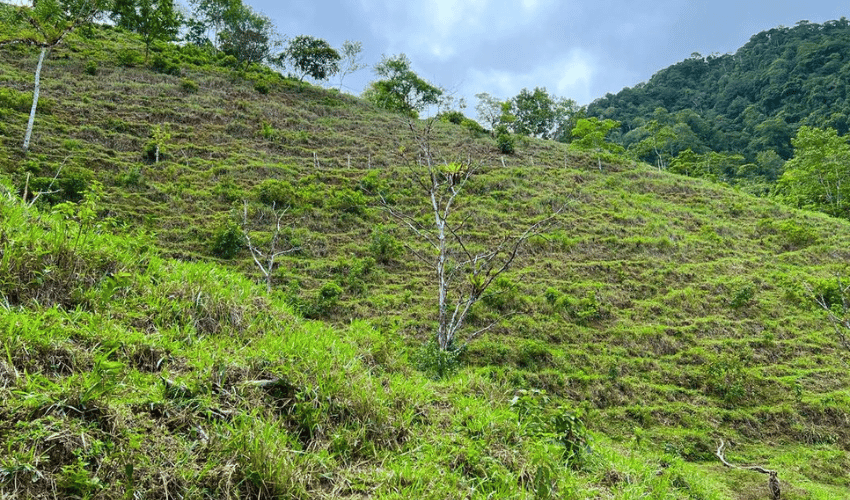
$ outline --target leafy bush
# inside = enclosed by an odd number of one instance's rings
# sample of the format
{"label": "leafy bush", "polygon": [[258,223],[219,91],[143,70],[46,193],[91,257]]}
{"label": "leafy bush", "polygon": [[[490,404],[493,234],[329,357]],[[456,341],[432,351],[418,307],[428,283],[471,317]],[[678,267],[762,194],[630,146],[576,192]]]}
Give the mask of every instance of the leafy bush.
{"label": "leafy bush", "polygon": [[458,111],[447,111],[449,112],[440,113],[439,118],[442,121],[455,124],[461,124],[465,117],[462,112]]}
{"label": "leafy bush", "polygon": [[729,303],[730,307],[734,309],[738,309],[750,303],[755,295],[755,288],[750,284],[739,287],[733,291],[733,295]]}
{"label": "leafy bush", "polygon": [[17,190],[22,197],[26,188],[28,199],[32,199],[37,193],[43,193],[39,198],[39,203],[45,203],[52,205],[64,202],[78,202],[82,200],[92,178],[91,172],[84,169],[78,169],[74,170],[68,169],[63,175],[55,180],[51,177],[35,177],[23,182]]}
{"label": "leafy bush", "polygon": [[272,125],[271,123],[263,121],[261,124],[260,133],[261,137],[269,141],[278,141],[281,137],[281,132]]}
{"label": "leafy bush", "polygon": [[184,92],[189,93],[195,93],[200,89],[197,83],[190,79],[185,78],[181,80],[181,88]]}
{"label": "leafy bush", "polygon": [[167,56],[158,53],[152,60],[151,65],[152,69],[160,73],[176,76],[180,76],[181,70],[179,64]]}
{"label": "leafy bush", "polygon": [[334,282],[327,282],[319,290],[315,299],[312,305],[307,312],[307,316],[313,318],[318,318],[327,316],[336,308],[343,293],[342,287]]}
{"label": "leafy bush", "polygon": [[434,380],[444,379],[456,372],[462,365],[462,358],[466,351],[467,343],[459,347],[451,343],[445,350],[440,348],[435,336],[421,347],[413,356],[413,362],[415,367]]}
{"label": "leafy bush", "polygon": [[484,134],[488,131],[476,121],[469,118],[465,118],[461,121],[460,125],[467,129],[475,134]]}
{"label": "leafy bush", "polygon": [[25,113],[29,111],[32,103],[32,93],[22,92],[9,88],[0,88],[0,108],[6,108]]}
{"label": "leafy bush", "polygon": [[487,306],[498,311],[503,312],[516,307],[520,301],[520,297],[518,285],[506,277],[501,276],[493,282],[493,286],[490,287],[482,298],[482,302]]}
{"label": "leafy bush", "polygon": [[215,232],[211,246],[211,253],[216,256],[225,259],[230,259],[236,256],[245,245],[245,238],[241,228],[232,222],[223,225]]}
{"label": "leafy bush", "polygon": [[263,95],[267,95],[270,90],[270,86],[267,80],[257,80],[254,85],[254,90]]}
{"label": "leafy bush", "polygon": [[496,143],[497,147],[502,154],[511,154],[515,152],[515,143],[513,135],[511,135],[506,126],[501,125],[495,129]]}
{"label": "leafy bush", "polygon": [[98,72],[98,65],[96,61],[88,61],[85,68],[85,72],[90,75],[95,76]]}
{"label": "leafy bush", "polygon": [[402,249],[402,245],[385,226],[379,224],[373,228],[371,238],[370,246],[369,248],[371,253],[377,261],[383,264],[388,264],[401,255]]}
{"label": "leafy bush", "polygon": [[269,206],[275,206],[281,208],[295,205],[297,196],[296,191],[289,182],[275,179],[266,179],[255,189],[257,199],[262,203]]}
{"label": "leafy bush", "polygon": [[329,204],[330,208],[346,214],[359,215],[364,216],[368,202],[367,199],[363,193],[346,188],[335,193]]}
{"label": "leafy bush", "polygon": [[549,440],[563,447],[563,458],[573,469],[579,469],[583,467],[592,451],[590,447],[590,436],[583,421],[579,410],[572,410],[561,405],[550,409],[550,399],[544,390],[519,390],[516,395],[511,401],[511,408],[516,414],[524,433],[528,435]]}
{"label": "leafy bush", "polygon": [[118,51],[116,55],[116,61],[119,66],[126,67],[134,67],[139,65],[143,63],[143,56],[136,50],[127,48],[129,49],[123,49]]}

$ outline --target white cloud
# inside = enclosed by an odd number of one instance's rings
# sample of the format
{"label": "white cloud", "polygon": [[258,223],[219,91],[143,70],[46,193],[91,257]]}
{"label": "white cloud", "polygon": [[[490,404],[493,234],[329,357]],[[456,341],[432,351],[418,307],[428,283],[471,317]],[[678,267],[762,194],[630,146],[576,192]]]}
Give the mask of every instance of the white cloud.
{"label": "white cloud", "polygon": [[592,93],[593,80],[598,72],[598,63],[592,55],[580,49],[573,49],[556,60],[543,63],[529,71],[521,72],[492,69],[488,70],[470,69],[465,87],[471,90],[471,94],[486,92],[496,97],[506,99],[517,95],[523,88],[546,87],[550,94],[575,100],[582,105],[588,103],[595,97]]}
{"label": "white cloud", "polygon": [[520,7],[512,0],[467,0],[461,3],[454,0],[409,1],[401,3],[396,0],[359,0],[360,5],[367,14],[373,32],[389,41],[394,50],[425,55],[441,60],[445,60],[457,54],[459,50],[487,43],[493,40],[528,30],[548,9],[556,4],[555,0],[522,0]]}

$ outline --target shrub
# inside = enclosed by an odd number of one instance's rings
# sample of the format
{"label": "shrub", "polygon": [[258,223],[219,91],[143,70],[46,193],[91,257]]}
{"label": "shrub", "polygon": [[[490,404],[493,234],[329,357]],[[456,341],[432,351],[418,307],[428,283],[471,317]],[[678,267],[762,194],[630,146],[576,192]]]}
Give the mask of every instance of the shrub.
{"label": "shrub", "polygon": [[339,300],[343,293],[342,287],[334,282],[327,282],[319,290],[312,306],[308,312],[307,317],[317,318],[326,316],[334,310],[338,304]]}
{"label": "shrub", "polygon": [[160,73],[176,76],[180,76],[181,70],[179,64],[163,55],[159,54],[152,59],[151,65],[152,69]]}
{"label": "shrub", "polygon": [[9,88],[0,88],[0,108],[6,108],[25,113],[29,111],[32,103],[32,93],[22,92]]}
{"label": "shrub", "polygon": [[462,126],[475,134],[482,134],[486,133],[486,129],[482,126],[476,121],[468,118],[464,118],[461,122],[461,126]]}
{"label": "shrub", "polygon": [[254,90],[263,95],[267,95],[270,91],[270,87],[268,82],[264,80],[257,80],[254,85]]}
{"label": "shrub", "polygon": [[98,66],[96,61],[90,61],[86,64],[85,71],[86,73],[90,75],[94,76],[97,74],[98,70]]}
{"label": "shrub", "polygon": [[143,62],[143,58],[141,54],[136,50],[132,49],[123,49],[117,52],[116,61],[119,66],[126,67],[135,67]]}
{"label": "shrub", "polygon": [[462,112],[458,111],[450,111],[439,114],[439,119],[442,121],[455,124],[461,124],[465,117]]}
{"label": "shrub", "polygon": [[256,189],[256,194],[258,201],[269,206],[275,206],[281,208],[295,205],[296,199],[296,192],[292,185],[288,182],[275,179],[265,179]]}
{"label": "shrub", "polygon": [[445,350],[440,348],[435,336],[426,343],[414,354],[413,359],[414,366],[419,370],[423,372],[430,378],[437,380],[447,378],[458,370],[462,365],[462,358],[466,351],[466,344],[459,347],[454,344],[450,344]]}
{"label": "shrub", "polygon": [[504,125],[500,125],[495,131],[497,147],[502,154],[511,154],[515,152],[515,142],[513,137]]}
{"label": "shrub", "polygon": [[276,141],[280,139],[281,135],[280,131],[271,124],[267,122],[263,121],[261,124],[260,132],[260,136],[269,141]]}
{"label": "shrub", "polygon": [[393,236],[389,230],[382,225],[378,225],[373,228],[371,237],[370,248],[370,252],[378,262],[385,264],[389,263],[401,255],[402,249],[401,243]]}
{"label": "shrub", "polygon": [[336,192],[331,201],[330,207],[340,212],[355,215],[364,215],[368,201],[361,191],[354,191],[350,189],[344,189]]}
{"label": "shrub", "polygon": [[230,259],[236,256],[245,245],[245,238],[241,229],[235,224],[231,222],[222,226],[215,232],[211,246],[211,253],[216,256],[225,259]]}
{"label": "shrub", "polygon": [[197,83],[190,79],[184,78],[181,82],[181,88],[184,92],[189,93],[194,93],[198,91],[199,87]]}

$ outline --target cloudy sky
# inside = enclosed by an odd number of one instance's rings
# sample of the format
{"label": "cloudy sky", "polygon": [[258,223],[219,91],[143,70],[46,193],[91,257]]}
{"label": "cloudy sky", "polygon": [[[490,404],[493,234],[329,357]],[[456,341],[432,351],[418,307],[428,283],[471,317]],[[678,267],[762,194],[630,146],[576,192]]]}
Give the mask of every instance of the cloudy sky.
{"label": "cloudy sky", "polygon": [[697,52],[704,54],[734,52],[758,32],[781,25],[794,26],[800,19],[818,23],[850,15],[850,7],[845,0],[536,0],[242,0],[272,18],[280,32],[290,37],[305,34],[323,38],[338,48],[345,40],[362,41],[364,62],[371,67],[344,79],[348,92],[359,94],[366,83],[374,78],[370,68],[384,55],[407,54],[417,74],[467,100],[469,116],[476,103],[475,93],[486,92],[498,98],[511,98],[523,88],[546,87],[550,93],[586,104],[599,97],[649,79],[656,72]]}

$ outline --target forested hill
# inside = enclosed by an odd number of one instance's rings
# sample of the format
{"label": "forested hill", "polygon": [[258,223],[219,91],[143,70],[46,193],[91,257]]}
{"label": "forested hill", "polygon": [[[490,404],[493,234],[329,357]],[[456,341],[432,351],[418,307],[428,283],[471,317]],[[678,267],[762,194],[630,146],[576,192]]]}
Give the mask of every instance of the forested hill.
{"label": "forested hill", "polygon": [[[772,151],[787,160],[792,154],[791,139],[800,126],[833,127],[843,136],[850,125],[850,24],[846,18],[821,24],[800,21],[794,28],[778,27],[754,35],[747,44],[733,54],[703,56],[695,53],[692,57],[660,71],[647,82],[598,99],[588,107],[588,115],[614,119],[622,123],[621,134],[616,140],[633,148],[652,135],[667,161],[689,148],[696,153],[711,151],[741,153],[748,162],[756,162],[762,176],[775,180],[779,162],[766,152]],[[647,161],[658,162],[647,142],[643,156]]]}

